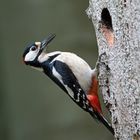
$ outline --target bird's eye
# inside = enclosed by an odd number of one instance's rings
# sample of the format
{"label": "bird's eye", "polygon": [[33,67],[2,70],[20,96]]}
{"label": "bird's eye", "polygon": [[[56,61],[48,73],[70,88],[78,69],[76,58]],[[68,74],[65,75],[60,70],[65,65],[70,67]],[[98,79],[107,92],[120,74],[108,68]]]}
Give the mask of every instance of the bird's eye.
{"label": "bird's eye", "polygon": [[31,49],[33,51],[34,51],[38,48],[36,46],[32,46]]}

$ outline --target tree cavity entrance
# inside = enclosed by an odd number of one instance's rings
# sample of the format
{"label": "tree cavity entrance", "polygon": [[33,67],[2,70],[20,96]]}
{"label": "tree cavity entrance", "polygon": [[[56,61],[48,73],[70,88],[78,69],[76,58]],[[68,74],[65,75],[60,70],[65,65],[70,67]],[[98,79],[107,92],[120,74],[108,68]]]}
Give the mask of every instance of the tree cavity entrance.
{"label": "tree cavity entrance", "polygon": [[109,46],[112,47],[114,44],[114,36],[113,32],[112,19],[110,14],[107,8],[105,8],[102,10],[101,17],[101,22],[102,26],[101,27],[101,31],[102,31],[105,38]]}

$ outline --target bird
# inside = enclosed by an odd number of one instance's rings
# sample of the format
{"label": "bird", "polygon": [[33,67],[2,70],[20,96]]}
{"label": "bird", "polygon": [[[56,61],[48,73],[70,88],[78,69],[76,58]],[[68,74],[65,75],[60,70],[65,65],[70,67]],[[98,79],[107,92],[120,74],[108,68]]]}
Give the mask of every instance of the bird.
{"label": "bird", "polygon": [[97,70],[96,68],[92,69],[88,64],[87,62],[77,55],[73,53],[69,52],[56,51],[52,52],[47,52],[48,45],[49,45],[51,41],[55,38],[56,34],[50,34],[49,36],[42,41],[35,42],[25,48],[23,55],[23,61],[25,64],[30,66],[36,69],[41,71],[57,84],[74,102],[85,111],[89,113],[94,119],[99,121],[100,122],[114,135],[114,131],[110,123],[107,121],[103,115],[98,95],[98,85],[97,74]]}

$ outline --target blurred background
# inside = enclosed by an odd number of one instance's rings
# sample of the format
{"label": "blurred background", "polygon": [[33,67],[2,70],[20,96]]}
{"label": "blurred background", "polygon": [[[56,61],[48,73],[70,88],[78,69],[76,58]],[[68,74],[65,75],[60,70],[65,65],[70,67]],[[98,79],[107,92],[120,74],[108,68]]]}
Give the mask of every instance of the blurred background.
{"label": "blurred background", "polygon": [[84,1],[78,0],[26,0],[14,0],[10,1],[6,0],[1,0],[0,9],[0,42],[1,40],[0,49],[1,47],[0,56],[0,72],[1,76],[0,91],[0,140],[72,140],[109,140],[114,139],[107,129],[99,123],[93,120],[90,115],[82,110],[57,86],[47,77],[45,75],[26,66],[22,62],[22,54],[26,46],[35,41],[39,41],[45,38],[48,34],[53,33],[57,35],[54,41],[49,45],[49,51],[53,51],[57,50],[74,52],[84,59],[93,67],[97,59],[97,52],[98,54],[94,30],[92,23],[88,18],[85,12],[88,6],[88,0]]}

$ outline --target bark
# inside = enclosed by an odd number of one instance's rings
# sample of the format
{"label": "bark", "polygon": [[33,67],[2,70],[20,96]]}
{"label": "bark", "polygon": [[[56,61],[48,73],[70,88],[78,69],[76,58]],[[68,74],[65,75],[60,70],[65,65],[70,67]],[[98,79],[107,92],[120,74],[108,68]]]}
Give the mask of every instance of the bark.
{"label": "bark", "polygon": [[133,0],[135,1],[127,0],[89,0],[89,6],[87,12],[88,16],[92,19],[93,24],[95,28],[97,38],[99,54],[99,63],[98,67],[99,73],[98,77],[99,81],[99,85],[100,93],[102,93],[105,103],[111,113],[111,119],[112,125],[115,131],[115,139],[120,140],[140,140],[140,84],[139,86],[140,80],[140,9],[139,0]]}

